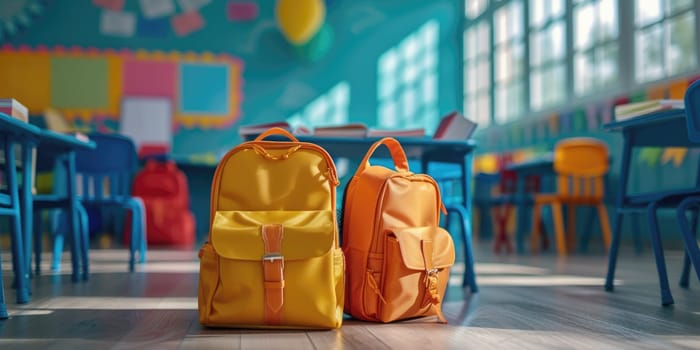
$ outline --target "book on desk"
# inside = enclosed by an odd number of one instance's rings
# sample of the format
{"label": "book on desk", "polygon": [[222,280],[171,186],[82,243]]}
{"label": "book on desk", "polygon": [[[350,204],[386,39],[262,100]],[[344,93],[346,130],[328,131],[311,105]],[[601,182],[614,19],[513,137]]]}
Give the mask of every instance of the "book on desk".
{"label": "book on desk", "polygon": [[662,111],[675,110],[682,110],[685,108],[684,101],[679,99],[658,99],[654,100],[651,100],[631,103],[615,106],[614,111],[615,121],[622,121],[648,115]]}

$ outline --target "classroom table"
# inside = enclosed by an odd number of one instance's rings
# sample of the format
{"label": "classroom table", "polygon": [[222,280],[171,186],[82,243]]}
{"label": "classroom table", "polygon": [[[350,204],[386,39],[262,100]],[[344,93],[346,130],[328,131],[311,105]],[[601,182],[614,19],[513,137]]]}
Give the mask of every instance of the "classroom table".
{"label": "classroom table", "polygon": [[[73,226],[78,223],[78,209],[76,205],[78,201],[76,190],[76,168],[75,151],[82,149],[96,149],[96,144],[92,141],[83,141],[72,135],[60,133],[45,129],[41,129],[39,135],[34,139],[37,149],[38,156],[45,161],[49,159],[61,161],[66,171],[65,182],[65,197],[50,195],[51,200],[56,202],[63,201],[67,202],[68,207],[71,217],[67,222],[67,230],[72,234],[74,251],[71,255],[73,270],[71,279],[75,282],[80,279],[80,259],[83,263],[83,273],[87,275],[87,247],[83,247],[83,253],[78,249],[80,240],[78,227]],[[33,230],[33,200],[30,200],[23,210],[25,238],[25,250],[27,254],[27,268],[31,268],[31,258]],[[28,186],[24,186],[25,196],[31,196]],[[40,195],[36,196],[37,200],[44,197]]]}
{"label": "classroom table", "polygon": [[[21,148],[21,160],[23,177],[21,182],[24,184],[31,184],[32,174],[33,139],[40,133],[40,129],[34,126],[3,113],[0,113],[0,133],[5,139],[5,143],[4,147],[13,147],[12,153],[14,154],[14,146],[18,144]],[[30,298],[30,293],[28,280],[29,272],[26,268],[25,259],[25,240],[24,235],[12,238],[12,250],[13,268],[15,275],[15,287],[17,291],[17,303],[21,304],[29,302]],[[27,204],[31,205],[31,186],[25,186],[29,191],[17,191],[17,188],[11,188],[7,191],[14,192],[10,196],[13,201],[12,206],[17,205],[19,209],[20,216],[17,217],[16,223],[21,228],[19,232],[24,232],[23,217],[23,211]],[[13,176],[17,182],[16,170],[5,176]]]}
{"label": "classroom table", "polygon": [[[615,121],[604,125],[604,130],[622,133],[624,140],[619,184],[617,191],[615,221],[613,228],[613,235],[609,255],[608,271],[605,284],[605,289],[610,291],[614,288],[613,283],[620,240],[623,214],[646,211],[650,202],[658,198],[659,192],[635,194],[633,195],[628,192],[629,173],[633,149],[639,147],[697,147],[698,145],[691,142],[687,135],[687,128],[685,110],[670,110],[620,121]],[[662,291],[668,290],[668,281],[666,275],[666,267],[660,240],[652,235],[652,239],[656,240],[659,248],[655,255]],[[700,174],[696,179],[696,186],[700,184]],[[669,191],[664,191],[664,194],[673,194]]]}
{"label": "classroom table", "polygon": [[[550,190],[550,187],[544,186],[545,182],[544,177],[554,175],[553,160],[553,153],[550,152],[533,158],[526,161],[510,164],[505,167],[506,170],[515,172],[517,176],[516,185],[516,191],[514,195],[514,201],[517,206],[516,243],[516,249],[517,253],[524,253],[523,237],[527,234],[528,228],[528,211],[525,209],[532,204],[532,198],[526,191],[526,181],[529,176],[541,176],[541,190],[545,189]],[[547,239],[544,235],[542,239]]]}

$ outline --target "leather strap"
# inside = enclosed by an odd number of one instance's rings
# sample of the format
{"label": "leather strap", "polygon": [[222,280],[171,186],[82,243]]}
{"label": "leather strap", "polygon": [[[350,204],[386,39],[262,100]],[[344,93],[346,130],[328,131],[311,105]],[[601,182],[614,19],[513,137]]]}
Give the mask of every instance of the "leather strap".
{"label": "leather strap", "polygon": [[425,268],[425,294],[424,306],[432,303],[432,307],[435,309],[439,323],[447,323],[441,311],[441,301],[438,289],[438,269],[434,268],[433,261],[433,240],[421,240],[421,251]]}
{"label": "leather strap", "polygon": [[281,248],[283,236],[283,226],[279,224],[266,224],[262,226],[262,236],[265,254],[262,262],[263,266],[265,298],[264,317],[265,322],[270,325],[279,325],[282,320],[282,315],[281,311],[284,300],[284,259],[281,253]]}

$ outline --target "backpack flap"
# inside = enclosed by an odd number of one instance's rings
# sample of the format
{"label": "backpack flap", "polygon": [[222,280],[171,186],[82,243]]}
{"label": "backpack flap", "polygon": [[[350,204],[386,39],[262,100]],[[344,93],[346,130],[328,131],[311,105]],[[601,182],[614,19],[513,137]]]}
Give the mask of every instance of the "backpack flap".
{"label": "backpack flap", "polygon": [[322,211],[217,211],[212,224],[211,243],[217,254],[224,258],[234,260],[249,260],[262,261],[265,254],[265,249],[262,231],[263,225],[278,224],[282,226],[283,234],[280,253],[286,261],[303,260],[324,255],[332,249],[334,242],[335,231],[333,227],[334,220],[331,211],[320,210]]}
{"label": "backpack flap", "polygon": [[415,270],[424,270],[449,268],[454,264],[455,258],[455,251],[452,238],[449,233],[440,227],[421,227],[417,228],[411,228],[397,229],[392,232],[398,241],[403,262],[408,269]]}

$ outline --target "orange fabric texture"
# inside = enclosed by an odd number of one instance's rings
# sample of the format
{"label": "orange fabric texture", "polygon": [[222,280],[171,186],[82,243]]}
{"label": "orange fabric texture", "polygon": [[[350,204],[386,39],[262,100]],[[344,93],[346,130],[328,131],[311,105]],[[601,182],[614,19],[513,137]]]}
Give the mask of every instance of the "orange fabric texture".
{"label": "orange fabric texture", "polygon": [[[272,128],[253,141],[243,143],[228,152],[217,167],[212,184],[210,227],[209,239],[200,250],[200,272],[198,300],[199,318],[201,324],[216,327],[327,329],[341,327],[343,315],[344,285],[344,257],[337,241],[338,230],[335,212],[336,188],[338,184],[334,163],[326,151],[314,144],[299,142],[284,129]],[[265,137],[276,134],[287,136],[291,141],[263,141]]]}
{"label": "orange fabric texture", "polygon": [[[399,142],[392,138],[384,138],[372,146],[348,185],[344,208],[342,245],[347,261],[346,275],[348,296],[345,300],[345,310],[355,318],[370,321],[387,322],[423,316],[437,316],[440,322],[445,322],[440,308],[449,277],[450,269],[456,257],[452,239],[448,232],[439,227],[441,200],[438,186],[432,178],[423,174],[413,174],[409,170],[405,154]],[[389,148],[397,171],[369,164],[369,159],[376,149],[383,145]]]}

